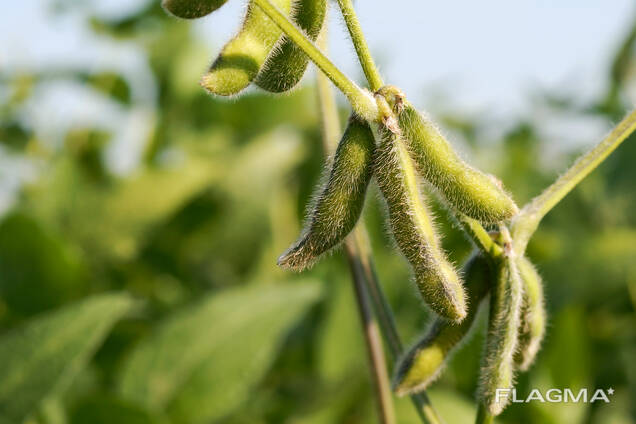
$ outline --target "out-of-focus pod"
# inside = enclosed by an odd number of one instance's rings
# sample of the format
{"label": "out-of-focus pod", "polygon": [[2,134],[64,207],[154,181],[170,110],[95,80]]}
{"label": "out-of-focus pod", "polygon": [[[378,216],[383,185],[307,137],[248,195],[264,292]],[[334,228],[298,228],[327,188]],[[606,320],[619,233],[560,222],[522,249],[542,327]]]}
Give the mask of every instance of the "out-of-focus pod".
{"label": "out-of-focus pod", "polygon": [[[229,96],[237,94],[247,87],[257,76],[282,34],[280,28],[254,3],[250,2],[243,24],[238,34],[224,46],[220,54],[213,63],[210,69],[201,79],[201,85],[211,93],[224,96]],[[271,0],[283,13],[289,14],[291,9],[291,0]]]}
{"label": "out-of-focus pod", "polygon": [[[255,81],[258,86],[270,92],[279,93],[290,90],[295,87],[302,78],[308,66],[308,57],[294,42],[285,35],[281,39],[268,58]],[[305,33],[311,41],[315,41],[323,26],[327,10],[327,0],[296,0],[292,7],[291,18]]]}

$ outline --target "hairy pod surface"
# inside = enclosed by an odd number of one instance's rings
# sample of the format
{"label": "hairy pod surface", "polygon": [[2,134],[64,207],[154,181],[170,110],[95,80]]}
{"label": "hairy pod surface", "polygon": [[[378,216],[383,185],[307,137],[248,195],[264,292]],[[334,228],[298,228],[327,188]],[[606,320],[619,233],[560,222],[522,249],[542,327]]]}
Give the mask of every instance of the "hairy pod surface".
{"label": "hairy pod surface", "polygon": [[522,371],[528,370],[534,361],[544,336],[546,327],[546,320],[547,314],[545,309],[542,280],[532,263],[525,257],[518,258],[518,265],[519,271],[523,285],[523,302],[521,312],[521,325],[519,331],[519,346],[515,358],[515,362],[518,368]]}
{"label": "hairy pod surface", "polygon": [[196,19],[207,15],[221,7],[228,0],[163,0],[162,3],[164,10],[177,17],[185,19]]}
{"label": "hairy pod surface", "polygon": [[353,228],[358,220],[363,208],[366,190],[372,175],[372,162],[375,145],[374,135],[368,123],[352,114],[336,151],[328,178],[318,197],[308,220],[308,225],[298,241],[279,258],[278,263],[281,267],[300,271],[314,263],[320,255],[340,243]]}
{"label": "hairy pod surface", "polygon": [[466,318],[459,324],[453,324],[446,320],[437,318],[424,335],[403,357],[397,364],[393,382],[393,390],[400,396],[416,393],[426,389],[439,375],[453,352],[467,336],[475,320],[481,300],[487,295],[493,274],[489,261],[481,255],[475,254],[464,265],[464,279],[466,283],[470,306]]}
{"label": "hairy pod surface", "polygon": [[[238,34],[224,46],[220,54],[213,63],[209,71],[201,78],[201,85],[210,92],[219,95],[228,96],[237,94],[248,86],[258,74],[277,41],[281,37],[282,31],[256,4],[250,1],[242,27]],[[291,8],[291,0],[271,0],[283,13],[288,14]]]}
{"label": "hairy pod surface", "polygon": [[522,283],[516,260],[508,256],[504,257],[498,265],[496,283],[491,292],[490,315],[486,346],[480,378],[479,396],[489,412],[493,415],[499,415],[503,410],[509,401],[508,396],[497,396],[497,389],[511,389],[514,383],[514,356],[518,346],[518,333],[520,322],[520,313],[522,302]]}
{"label": "hairy pod surface", "polygon": [[390,225],[396,244],[412,267],[418,288],[425,302],[439,315],[450,320],[460,322],[466,315],[466,299],[461,279],[440,246],[430,211],[420,190],[414,165],[406,145],[400,135],[393,132],[387,127],[380,125],[379,131],[381,139],[374,159],[374,172],[378,185],[387,203]]}
{"label": "hairy pod surface", "polygon": [[493,223],[508,219],[518,212],[518,207],[502,187],[500,182],[493,176],[482,173],[469,165],[461,159],[435,125],[421,114],[409,102],[404,102],[399,118],[399,125],[412,152],[419,173],[436,188],[455,209],[473,218],[485,223]]}
{"label": "hairy pod surface", "polygon": [[[287,91],[296,86],[302,78],[307,68],[309,60],[306,55],[288,36],[284,35],[268,58],[255,81],[258,86],[270,92],[279,93]],[[297,0],[292,6],[291,18],[305,33],[311,40],[315,41],[323,26],[327,10],[327,0]]]}

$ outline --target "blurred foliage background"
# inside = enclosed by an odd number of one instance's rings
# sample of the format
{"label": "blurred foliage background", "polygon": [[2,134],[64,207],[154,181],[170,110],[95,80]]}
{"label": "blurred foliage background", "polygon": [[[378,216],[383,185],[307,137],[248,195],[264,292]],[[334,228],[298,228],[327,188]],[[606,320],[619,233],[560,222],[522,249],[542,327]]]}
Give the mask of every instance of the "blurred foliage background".
{"label": "blurred foliage background", "polygon": [[[311,78],[291,95],[276,97],[255,91],[231,101],[209,97],[195,84],[210,53],[192,35],[187,22],[168,18],[154,1],[145,8],[115,21],[94,17],[88,23],[95,36],[137,46],[147,58],[153,79],[144,82],[157,96],[151,103],[139,95],[134,78],[115,71],[76,69],[71,65],[30,72],[11,73],[0,70],[0,187],[5,204],[0,223],[0,423],[60,424],[99,423],[233,423],[374,423],[375,408],[363,342],[346,263],[337,253],[302,275],[283,273],[275,267],[276,258],[298,234],[307,202],[323,168],[316,100]],[[501,423],[636,423],[636,175],[636,143],[630,139],[547,217],[528,249],[544,278],[550,316],[547,340],[532,370],[519,378],[518,393],[528,393],[531,388],[615,388],[610,404],[513,404],[500,418]],[[432,111],[473,161],[501,177],[521,205],[543,189],[580,153],[579,148],[557,154],[541,141],[539,119],[505,123],[436,110]],[[40,129],[28,106],[50,83],[79,84],[95,98],[120,111],[123,118],[150,128],[135,140],[138,154],[124,171],[114,166],[117,144],[111,129],[80,121],[53,135]],[[365,210],[381,280],[393,306],[403,338],[411,341],[430,320],[410,284],[407,265],[391,248],[382,221],[383,212],[376,195],[370,197]],[[616,122],[629,106],[626,97],[636,65],[636,25],[608,65],[606,95],[589,104],[545,93],[535,94],[533,117],[566,114],[582,119]],[[429,394],[447,423],[472,422],[475,409],[473,400],[485,323],[482,317],[479,329],[456,356]],[[460,263],[472,248],[440,208],[438,215],[445,234],[445,248]],[[409,400],[396,400],[400,423],[418,422]]]}

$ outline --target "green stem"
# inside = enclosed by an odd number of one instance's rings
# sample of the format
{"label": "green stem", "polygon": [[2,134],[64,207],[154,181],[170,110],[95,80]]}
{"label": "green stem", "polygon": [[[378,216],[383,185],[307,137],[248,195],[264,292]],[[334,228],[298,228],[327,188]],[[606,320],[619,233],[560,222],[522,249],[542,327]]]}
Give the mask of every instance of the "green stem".
{"label": "green stem", "polygon": [[479,405],[476,419],[475,424],[490,424],[494,422],[494,416],[491,415],[486,409],[483,403],[480,402]]}
{"label": "green stem", "polygon": [[354,111],[368,121],[375,121],[378,116],[376,103],[372,95],[359,87],[336,67],[296,25],[292,22],[269,0],[252,0],[273,22],[277,24],[280,28],[318,67],[338,88],[348,99]]}
{"label": "green stem", "polygon": [[457,218],[465,233],[472,239],[476,246],[482,250],[485,253],[494,259],[502,255],[502,247],[494,242],[490,235],[478,221],[458,212]]}
{"label": "green stem", "polygon": [[520,254],[524,252],[529,239],[536,230],[541,219],[581,181],[611,154],[636,128],[636,109],[627,115],[599,144],[590,151],[579,158],[569,170],[543,192],[524,207],[514,220],[513,225],[513,236],[516,251]]}
{"label": "green stem", "polygon": [[346,24],[363,70],[372,91],[376,91],[384,85],[384,84],[377,68],[375,65],[354,8],[351,0],[338,0],[339,7]]}
{"label": "green stem", "polygon": [[355,244],[352,239],[347,239],[344,243],[347,260],[349,264],[353,279],[356,298],[361,321],[363,327],[371,369],[379,402],[378,402],[380,421],[384,424],[395,424],[396,422],[390,383],[386,366],[386,362],[377,323],[373,315],[369,297],[365,285],[364,271]]}

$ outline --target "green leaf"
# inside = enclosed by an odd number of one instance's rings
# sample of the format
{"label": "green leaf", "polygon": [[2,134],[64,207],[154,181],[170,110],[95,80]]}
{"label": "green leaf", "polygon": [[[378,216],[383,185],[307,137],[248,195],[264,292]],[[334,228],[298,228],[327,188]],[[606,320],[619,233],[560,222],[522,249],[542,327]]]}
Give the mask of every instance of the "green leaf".
{"label": "green leaf", "polygon": [[83,424],[87,423],[96,424],[155,424],[163,422],[161,419],[153,416],[136,405],[127,402],[116,397],[101,394],[100,396],[92,396],[84,399],[74,407],[71,415],[70,424]]}
{"label": "green leaf", "polygon": [[20,316],[28,316],[45,310],[54,308],[72,299],[85,290],[86,280],[83,276],[83,267],[81,259],[75,251],[67,246],[59,236],[49,232],[30,216],[19,212],[12,212],[0,220],[0,296],[13,314]]}
{"label": "green leaf", "polygon": [[260,285],[228,290],[210,295],[197,304],[188,306],[159,325],[154,334],[139,344],[129,357],[124,366],[119,388],[124,397],[156,410],[168,409],[171,414],[179,417],[178,422],[195,422],[208,421],[226,414],[246,397],[250,389],[262,376],[274,359],[281,337],[302,314],[319,297],[319,285],[298,282],[292,285]]}
{"label": "green leaf", "polygon": [[74,377],[81,370],[97,347],[103,341],[112,325],[131,307],[131,299],[126,296],[118,294],[107,294],[90,298],[86,300],[38,317],[2,336],[0,340],[0,407],[0,421],[20,422],[36,409],[42,400],[65,389]]}

